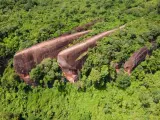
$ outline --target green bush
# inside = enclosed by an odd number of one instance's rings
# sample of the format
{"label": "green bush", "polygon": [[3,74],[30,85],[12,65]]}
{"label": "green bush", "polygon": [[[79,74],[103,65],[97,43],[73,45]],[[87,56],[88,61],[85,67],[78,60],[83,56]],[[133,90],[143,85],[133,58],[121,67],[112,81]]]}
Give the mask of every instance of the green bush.
{"label": "green bush", "polygon": [[13,61],[10,61],[8,64],[7,68],[5,69],[4,74],[1,79],[1,86],[8,89],[12,89],[16,90],[19,84],[20,84],[20,80],[18,76],[13,69]]}
{"label": "green bush", "polygon": [[153,100],[155,103],[159,103],[160,99],[160,91],[158,90],[156,91],[154,91],[153,94]]}
{"label": "green bush", "polygon": [[160,1],[158,0],[157,9],[158,14],[160,14]]}
{"label": "green bush", "polygon": [[22,119],[20,114],[11,113],[7,112],[3,113],[4,112],[0,112],[0,119],[3,120],[21,120]]}
{"label": "green bush", "polygon": [[141,93],[143,94],[140,94],[140,99],[139,97],[142,107],[147,108],[151,107],[150,106],[149,97],[149,95],[145,93]]}
{"label": "green bush", "polygon": [[30,75],[31,79],[37,83],[42,86],[49,87],[53,86],[55,80],[59,80],[60,81],[62,77],[62,72],[61,74],[60,67],[59,68],[58,64],[54,58],[53,60],[49,58],[46,59],[44,59],[41,63],[31,70]]}
{"label": "green bush", "polygon": [[[96,24],[90,28],[93,31],[72,44],[74,44],[101,32],[113,29],[119,26],[126,24],[124,29],[104,38],[97,42],[97,47],[89,50],[87,59],[79,75],[79,81],[74,84],[66,82],[56,61],[51,59],[47,59],[33,69],[30,74],[31,78],[40,84],[36,87],[26,85],[23,81],[22,83],[14,70],[12,61],[4,65],[4,71],[0,76],[1,81],[0,84],[0,119],[34,119],[41,120],[49,119],[72,120],[79,119],[108,120],[153,119],[157,120],[160,119],[160,104],[159,99],[160,77],[160,53],[159,49],[160,45],[159,34],[160,36],[159,23],[160,18],[159,13],[159,1],[155,0],[102,0],[98,1],[94,0],[66,0],[64,1],[56,0],[0,0],[0,61],[3,59],[7,61],[12,60],[15,53],[20,50],[49,39],[57,37],[66,32],[71,31],[77,26],[82,25],[90,21],[99,18],[104,20]],[[151,42],[154,42],[155,40],[158,44],[157,48],[153,50],[151,55],[147,56],[146,60],[139,64],[132,72],[131,76],[128,76],[123,73],[123,65],[135,51],[144,46],[151,48]],[[115,64],[119,64],[120,70],[119,74],[116,73]]]}
{"label": "green bush", "polygon": [[120,74],[120,76],[119,74],[116,80],[116,83],[119,88],[124,89],[125,89],[131,85],[130,77],[127,75]]}

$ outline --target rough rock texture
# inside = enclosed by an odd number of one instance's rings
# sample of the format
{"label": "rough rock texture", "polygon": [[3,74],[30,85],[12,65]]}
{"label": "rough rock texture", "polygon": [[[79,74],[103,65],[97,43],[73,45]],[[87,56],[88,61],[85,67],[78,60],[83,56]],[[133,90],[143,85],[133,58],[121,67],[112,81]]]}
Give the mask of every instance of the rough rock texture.
{"label": "rough rock texture", "polygon": [[92,47],[96,46],[96,42],[102,38],[109,35],[117,30],[124,28],[126,26],[120,26],[122,27],[118,28],[105,32],[99,34],[86,40],[86,41],[75,45],[60,52],[58,55],[57,59],[60,66],[63,72],[65,77],[71,82],[75,82],[77,80],[78,76],[78,70],[80,70],[84,62],[85,62],[86,56],[81,58],[81,59],[78,60],[76,59],[90,48],[94,48]]}
{"label": "rough rock texture", "polygon": [[116,72],[116,73],[120,73],[120,65],[117,63],[115,63],[113,67],[115,68]]}
{"label": "rough rock texture", "polygon": [[146,47],[144,47],[140,49],[131,56],[128,60],[128,61],[125,62],[124,66],[124,70],[130,75],[132,70],[140,63],[145,60],[146,57],[149,53],[149,49]]}
{"label": "rough rock texture", "polygon": [[[25,77],[29,75],[29,73],[31,70],[33,68],[38,64],[45,58],[56,58],[59,52],[63,50],[65,46],[66,46],[74,40],[90,32],[89,29],[88,31],[80,32],[70,35],[66,36],[62,36],[51,40],[45,41],[43,42],[26,49],[19,52],[15,54],[14,59],[14,68],[18,75],[25,80]],[[28,76],[27,79],[28,81]]]}

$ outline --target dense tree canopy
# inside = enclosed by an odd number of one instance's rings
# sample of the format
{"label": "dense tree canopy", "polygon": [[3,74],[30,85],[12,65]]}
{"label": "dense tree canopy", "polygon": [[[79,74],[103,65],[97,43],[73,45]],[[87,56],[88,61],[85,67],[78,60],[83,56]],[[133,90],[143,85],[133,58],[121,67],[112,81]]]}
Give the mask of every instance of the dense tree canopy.
{"label": "dense tree canopy", "polygon": [[[142,119],[160,119],[160,61],[160,0],[72,0],[64,0],[66,1],[55,0],[0,0],[0,111],[0,119],[5,120],[16,120],[20,119],[31,120],[48,120],[52,119],[69,120],[111,120]],[[80,26],[96,19],[102,19],[102,22],[99,22],[89,29],[93,29],[91,33],[77,40],[74,44],[99,33],[126,24],[126,28],[107,37],[103,38],[94,49],[89,50],[87,59],[82,69],[79,73],[79,81],[74,84],[69,83],[64,77],[55,59],[45,59],[30,72],[31,79],[39,84],[37,87],[30,86],[24,83],[18,76],[13,68],[13,57],[16,52],[40,42],[56,37],[73,30],[76,26]],[[156,41],[156,46],[153,50],[150,55],[147,56],[145,61],[141,62],[132,72],[130,76],[124,72],[123,67],[125,61],[136,51],[142,47],[145,46],[152,50],[152,43]],[[118,75],[116,72],[114,66],[117,62],[121,70]]]}

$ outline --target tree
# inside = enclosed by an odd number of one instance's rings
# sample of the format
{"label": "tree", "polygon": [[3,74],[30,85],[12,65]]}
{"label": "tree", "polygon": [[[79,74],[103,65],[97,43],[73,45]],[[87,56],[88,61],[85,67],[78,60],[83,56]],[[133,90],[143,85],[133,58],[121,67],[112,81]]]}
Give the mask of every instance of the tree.
{"label": "tree", "polygon": [[88,77],[88,82],[89,80],[92,84],[93,82],[93,84],[96,88],[100,88],[104,86],[107,80],[108,74],[109,74],[108,70],[108,66],[107,65],[103,65],[100,70],[98,70],[94,68],[92,68],[90,75]]}
{"label": "tree", "polygon": [[158,0],[157,9],[158,14],[160,14],[160,0]]}
{"label": "tree", "polygon": [[59,68],[58,64],[55,59],[46,58],[48,59],[44,59],[41,63],[31,70],[30,74],[30,78],[35,81],[35,82],[40,84],[42,86],[48,87],[52,87],[55,80],[61,80],[62,75],[61,73],[60,66]]}
{"label": "tree", "polygon": [[160,90],[155,90],[157,91],[153,91],[152,96],[153,94],[153,100],[157,105],[159,103],[160,99]]}
{"label": "tree", "polygon": [[151,107],[150,106],[149,95],[148,93],[144,93],[139,95],[141,96],[139,98],[142,105],[142,107],[147,108]]}
{"label": "tree", "polygon": [[121,89],[125,89],[131,85],[130,77],[129,76],[124,74],[120,74],[120,76],[119,74],[116,80],[117,87],[119,87]]}
{"label": "tree", "polygon": [[19,120],[23,119],[20,114],[17,114],[9,112],[0,112],[0,119],[3,120]]}

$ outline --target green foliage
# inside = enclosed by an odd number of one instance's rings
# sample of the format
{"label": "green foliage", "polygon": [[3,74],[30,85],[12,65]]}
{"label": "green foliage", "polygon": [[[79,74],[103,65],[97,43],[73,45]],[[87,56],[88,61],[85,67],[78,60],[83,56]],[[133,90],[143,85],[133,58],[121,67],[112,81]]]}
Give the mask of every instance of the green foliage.
{"label": "green foliage", "polygon": [[97,69],[92,68],[90,75],[88,77],[87,82],[93,83],[92,84],[96,87],[101,87],[105,85],[105,79],[107,79],[108,71],[108,67],[105,65],[103,65],[100,71],[96,70]]}
{"label": "green foliage", "polygon": [[160,90],[157,90],[153,92],[153,100],[155,103],[159,103],[160,99]]}
{"label": "green foliage", "polygon": [[33,6],[38,4],[34,1],[32,0],[27,0],[27,2],[24,6],[24,8],[26,11],[30,11],[28,10],[31,9],[33,7],[35,7]]}
{"label": "green foliage", "polygon": [[142,107],[147,108],[149,108],[151,104],[150,103],[150,97],[149,93],[148,93],[144,91],[142,94],[141,93],[139,97]]}
{"label": "green foliage", "polygon": [[3,120],[21,120],[21,118],[19,114],[7,113],[2,113],[1,111],[0,115],[0,119]]}
{"label": "green foliage", "polygon": [[32,69],[30,73],[30,78],[37,83],[43,86],[49,87],[47,86],[52,86],[55,80],[59,80],[60,81],[62,77],[62,72],[61,74],[60,67],[59,68],[58,64],[54,58],[53,60],[49,58],[45,59],[40,63],[42,64],[37,65],[36,68]]}
{"label": "green foliage", "polygon": [[157,9],[158,14],[160,14],[160,1],[158,0]]}
{"label": "green foliage", "polygon": [[6,88],[9,89],[15,89],[13,90],[17,89],[17,87],[20,82],[20,80],[18,76],[13,69],[13,61],[10,61],[7,67],[4,72],[4,74],[1,79],[1,82],[0,82],[3,89],[3,86],[6,90]]}
{"label": "green foliage", "polygon": [[127,75],[122,75],[124,74],[120,75],[122,74],[118,75],[117,79],[116,80],[117,86],[122,89],[125,89],[131,85],[130,77]]}
{"label": "green foliage", "polygon": [[[53,119],[68,120],[113,120],[152,119],[156,120],[160,119],[160,96],[159,92],[160,84],[160,61],[159,63],[160,55],[160,26],[159,22],[160,18],[159,14],[160,2],[156,0],[102,0],[98,1],[94,0],[85,0],[81,1],[75,0],[66,0],[64,1],[56,0],[0,0],[0,62],[2,61],[6,64],[0,63],[0,114],[0,119],[8,120],[12,119],[37,120]],[[64,33],[71,31],[74,27],[82,25],[100,17],[104,20],[96,24],[91,28],[92,32],[86,36],[78,40],[78,42],[101,32],[109,30],[124,24],[126,24],[126,28],[102,39],[94,49],[90,49],[88,53],[88,57],[79,76],[80,79],[77,83],[73,84],[66,82],[56,61],[51,59],[46,59],[40,64],[35,67],[30,73],[31,78],[40,85],[36,87],[29,86],[20,80],[13,68],[13,64],[12,60],[14,55],[17,51],[28,47],[51,38],[57,37]],[[152,41],[156,41],[158,45],[152,52],[151,56],[147,56],[146,60],[140,63],[132,72],[131,76],[127,76],[123,71],[123,64],[133,53],[143,46],[147,46],[152,49],[151,44]],[[119,75],[115,72],[114,63],[119,63],[119,67],[121,67]]]}

